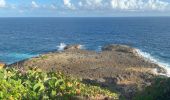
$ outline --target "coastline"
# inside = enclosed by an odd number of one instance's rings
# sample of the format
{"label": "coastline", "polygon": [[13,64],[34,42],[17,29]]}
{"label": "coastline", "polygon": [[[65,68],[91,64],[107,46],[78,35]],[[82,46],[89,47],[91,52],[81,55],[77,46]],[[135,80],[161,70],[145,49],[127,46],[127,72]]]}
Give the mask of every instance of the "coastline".
{"label": "coastline", "polygon": [[[153,72],[156,74],[165,76],[170,77],[170,69],[169,67],[170,65],[164,62],[163,62],[149,54],[150,53],[144,52],[140,49],[133,47],[132,47],[134,50],[134,54],[135,54],[139,57],[145,60],[146,61],[150,62],[151,63],[157,64],[157,65],[165,70],[166,70],[166,74],[165,72],[161,73],[159,72],[157,68],[152,70],[154,71]],[[60,45],[56,46],[57,48],[56,50],[45,52],[41,54],[38,54],[34,56],[30,57],[26,57],[25,59],[21,60],[11,63],[7,63],[0,61],[0,64],[4,64],[9,66],[14,64],[20,62],[31,59],[31,58],[35,58],[45,54],[56,52],[60,52],[64,51],[64,48],[68,46],[72,46],[70,45],[68,45],[64,43],[60,43]],[[94,50],[91,50],[97,52],[102,52],[102,46],[98,46],[98,49]],[[80,46],[79,49],[87,50],[89,49],[86,49],[84,45],[77,44],[75,44]],[[115,45],[124,45],[124,44],[114,44]],[[130,46],[125,44],[125,45],[127,46],[131,47]]]}
{"label": "coastline", "polygon": [[166,72],[162,73],[159,72],[158,69],[153,69],[153,72],[159,75],[161,75],[165,76],[170,77],[170,67],[169,69],[168,64],[164,63],[163,63],[157,59],[153,57],[148,53],[142,51],[142,50],[134,48],[134,49],[138,56],[146,60],[146,61],[150,61],[149,62],[157,64],[158,66],[163,68]]}
{"label": "coastline", "polygon": [[[111,45],[103,46],[100,52],[86,50],[82,49],[82,45],[62,45],[62,49],[59,50],[61,51],[52,52],[28,59],[9,65],[8,67],[13,67],[21,69],[26,70],[30,68],[39,68],[45,71],[59,71],[67,75],[70,75],[79,78],[83,81],[88,84],[99,84],[100,86],[108,88],[110,90],[115,90],[119,92],[121,92],[121,94],[127,98],[131,98],[136,92],[136,91],[148,86],[151,85],[153,79],[158,76],[161,75],[166,74],[166,69],[165,69],[157,64],[146,59],[141,55],[139,53],[135,48],[125,45],[121,45],[113,44]],[[159,74],[162,73],[164,74]]]}

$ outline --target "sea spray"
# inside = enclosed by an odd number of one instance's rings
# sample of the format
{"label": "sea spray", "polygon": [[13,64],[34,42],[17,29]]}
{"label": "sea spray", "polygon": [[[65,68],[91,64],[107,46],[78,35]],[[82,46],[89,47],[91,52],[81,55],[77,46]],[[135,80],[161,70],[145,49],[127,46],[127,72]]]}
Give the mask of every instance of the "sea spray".
{"label": "sea spray", "polygon": [[64,49],[67,45],[65,43],[61,43],[60,44],[58,47],[57,45],[58,51],[63,51]]}
{"label": "sea spray", "polygon": [[98,52],[101,52],[102,50],[102,46],[97,46],[99,47],[95,50]]}
{"label": "sea spray", "polygon": [[[169,77],[170,77],[170,65],[167,63],[165,63],[158,59],[154,57],[148,53],[147,52],[143,52],[143,51],[139,49],[135,49],[135,50],[139,56],[143,57],[144,59],[145,57],[145,61],[146,60],[153,63],[160,65],[159,66],[164,68],[164,70],[165,68],[167,72],[165,73],[167,74],[162,73],[158,73],[161,75],[165,75]],[[154,72],[157,72],[155,69]]]}
{"label": "sea spray", "polygon": [[80,45],[80,49],[86,49],[85,46],[86,45]]}

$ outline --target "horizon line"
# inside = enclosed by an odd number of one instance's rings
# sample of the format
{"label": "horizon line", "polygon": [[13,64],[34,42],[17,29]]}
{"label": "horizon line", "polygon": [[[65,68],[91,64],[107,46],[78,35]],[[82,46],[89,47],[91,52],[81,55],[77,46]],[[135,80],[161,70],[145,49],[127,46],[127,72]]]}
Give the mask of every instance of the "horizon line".
{"label": "horizon line", "polygon": [[138,17],[144,17],[142,18],[147,17],[170,17],[170,16],[48,16],[50,17],[44,16],[9,16],[1,17],[0,15],[0,18],[126,18],[130,17],[128,18],[133,17],[131,18]]}

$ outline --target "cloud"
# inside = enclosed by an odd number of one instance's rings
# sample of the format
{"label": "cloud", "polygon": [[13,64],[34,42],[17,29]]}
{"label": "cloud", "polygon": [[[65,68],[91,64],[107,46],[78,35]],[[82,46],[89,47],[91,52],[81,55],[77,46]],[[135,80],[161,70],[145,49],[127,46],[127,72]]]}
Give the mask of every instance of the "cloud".
{"label": "cloud", "polygon": [[158,0],[150,0],[146,3],[145,7],[147,8],[147,7],[154,10],[164,10],[170,6],[170,3],[169,2],[165,2]]}
{"label": "cloud", "polygon": [[82,1],[78,2],[78,4],[81,8],[83,6],[82,2],[80,2]]}
{"label": "cloud", "polygon": [[63,0],[64,6],[65,6],[70,9],[75,9],[75,7],[71,2],[71,0]]}
{"label": "cloud", "polygon": [[27,10],[34,8],[39,8],[39,10],[43,9],[44,10],[59,10],[63,11],[70,10],[70,9],[76,11],[88,11],[93,10],[94,12],[101,11],[112,12],[112,11],[116,12],[123,11],[138,11],[136,12],[145,11],[170,11],[170,1],[160,0],[78,0],[78,2],[74,2],[74,0],[61,0],[63,1],[63,5],[58,5],[58,0],[51,2],[50,0],[48,1],[50,2],[46,3],[39,1],[41,3],[37,3],[37,1],[35,0],[29,0],[31,1],[31,5],[28,3],[27,2],[22,4],[18,3],[17,4],[13,4],[9,2],[6,4],[5,0],[0,0],[0,8],[2,7],[9,8]]}
{"label": "cloud", "polygon": [[50,7],[52,9],[57,9],[57,7],[53,4],[51,4]]}
{"label": "cloud", "polygon": [[170,3],[168,2],[166,2],[162,0],[80,0],[78,3],[79,8],[88,9],[98,10],[99,8],[105,10],[119,10],[126,11],[133,10],[138,11],[143,10],[141,11],[148,10],[166,10],[170,8]]}
{"label": "cloud", "polygon": [[34,1],[31,2],[32,8],[39,8],[39,5]]}
{"label": "cloud", "polygon": [[125,10],[164,10],[170,5],[168,4],[170,3],[166,2],[159,0],[146,0],[148,1],[140,0],[111,0],[111,5],[112,9]]}
{"label": "cloud", "polygon": [[102,7],[105,8],[104,6],[106,2],[107,4],[107,0],[105,0],[105,3],[104,0],[82,0],[78,2],[79,7],[86,8],[84,9],[89,9],[102,8]]}
{"label": "cloud", "polygon": [[0,0],[0,8],[7,6],[6,5],[6,4],[5,0]]}
{"label": "cloud", "polygon": [[103,0],[86,0],[87,5],[95,5],[96,6],[101,5],[101,4]]}

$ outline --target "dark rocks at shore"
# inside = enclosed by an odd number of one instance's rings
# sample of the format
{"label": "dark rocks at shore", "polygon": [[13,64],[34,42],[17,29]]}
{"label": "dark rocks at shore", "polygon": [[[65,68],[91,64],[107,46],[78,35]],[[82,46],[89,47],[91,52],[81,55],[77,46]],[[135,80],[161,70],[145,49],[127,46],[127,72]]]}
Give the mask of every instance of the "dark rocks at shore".
{"label": "dark rocks at shore", "polygon": [[90,84],[94,85],[98,84],[102,87],[104,87],[112,91],[116,91],[115,90],[119,92],[128,99],[132,99],[130,98],[135,94],[137,90],[141,90],[152,83],[153,78],[154,78],[158,75],[152,70],[156,69],[161,72],[165,72],[165,70],[156,64],[147,61],[143,58],[138,56],[133,48],[125,45],[110,45],[103,47],[101,52],[90,51],[86,50],[79,50],[81,49],[81,45],[71,45],[66,47],[65,47],[63,52],[57,52],[45,54],[38,57],[18,62],[14,64],[10,65],[10,67],[22,68],[25,70],[32,68],[37,67],[45,71],[60,71],[66,74],[67,75],[71,75],[75,77],[77,77],[81,79],[88,84]]}
{"label": "dark rocks at shore", "polygon": [[69,45],[65,47],[64,46],[64,50],[78,50],[82,48],[82,45],[77,45],[79,44],[75,45]]}
{"label": "dark rocks at shore", "polygon": [[128,53],[133,53],[134,49],[132,47],[125,45],[111,44],[112,45],[107,45],[102,48],[102,51],[114,51]]}

